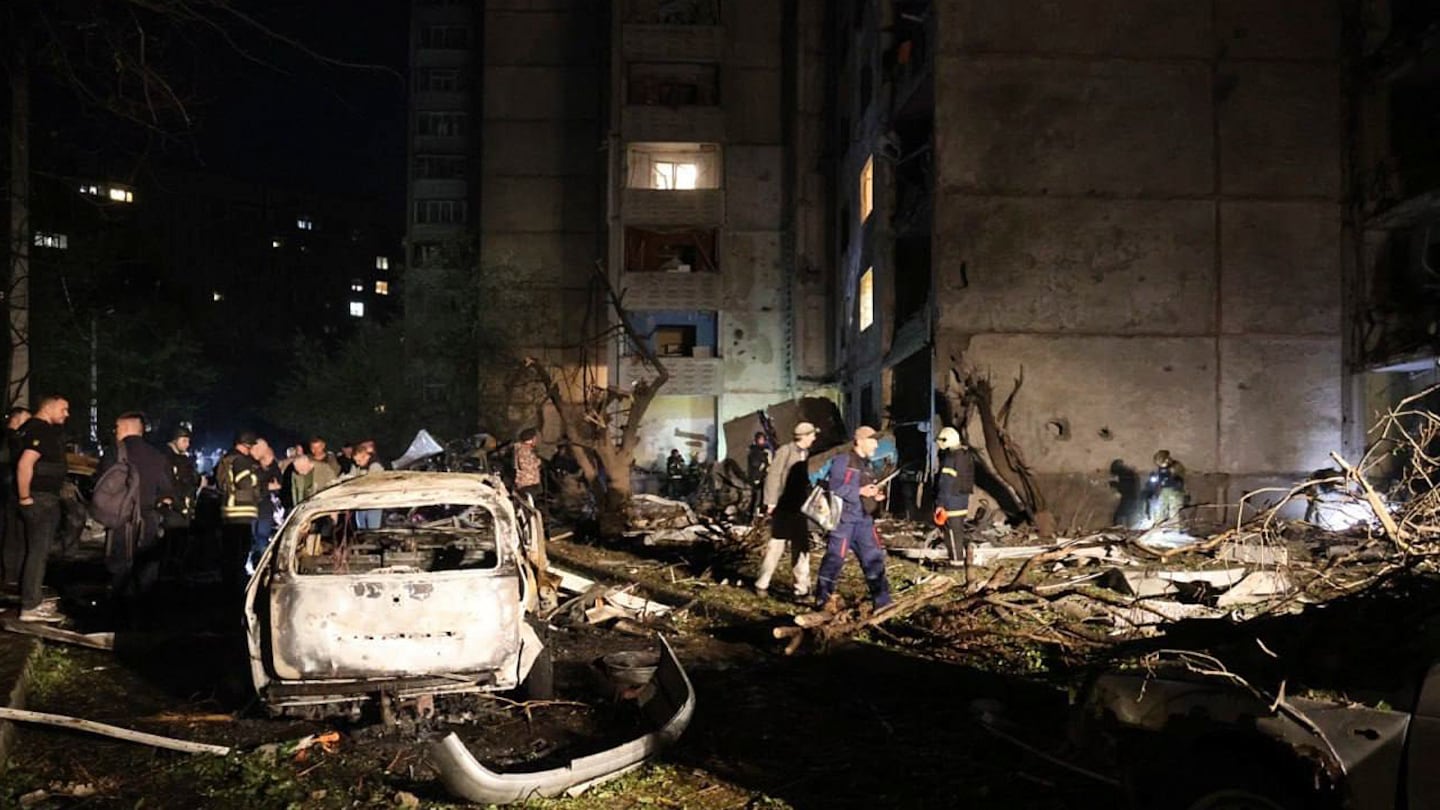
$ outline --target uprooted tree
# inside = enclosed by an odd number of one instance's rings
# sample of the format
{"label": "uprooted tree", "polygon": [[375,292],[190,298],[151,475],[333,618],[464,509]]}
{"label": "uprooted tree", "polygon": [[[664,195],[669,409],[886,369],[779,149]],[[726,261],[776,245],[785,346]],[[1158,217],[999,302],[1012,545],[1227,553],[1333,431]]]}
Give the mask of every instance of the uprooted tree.
{"label": "uprooted tree", "polygon": [[645,414],[670,375],[644,336],[637,332],[623,303],[623,293],[617,292],[599,262],[595,274],[617,323],[587,340],[583,356],[602,357],[606,343],[618,333],[645,371],[628,390],[615,385],[599,385],[589,379],[588,365],[583,359],[577,368],[569,371],[528,356],[522,363],[543,386],[545,400],[555,409],[563,436],[567,441],[586,481],[601,503],[600,520],[602,534],[618,534],[624,530],[632,491],[631,471],[640,439],[640,427]]}
{"label": "uprooted tree", "polygon": [[986,454],[976,458],[993,479],[1003,486],[1020,517],[1032,523],[1042,536],[1054,535],[1056,526],[1053,514],[1049,511],[1046,500],[1009,431],[1009,419],[1015,400],[1024,380],[1023,367],[1014,381],[1014,385],[997,412],[994,406],[994,386],[989,377],[972,370],[962,370],[952,367],[949,376],[949,384],[943,392],[950,422],[963,432],[973,413],[979,418]]}

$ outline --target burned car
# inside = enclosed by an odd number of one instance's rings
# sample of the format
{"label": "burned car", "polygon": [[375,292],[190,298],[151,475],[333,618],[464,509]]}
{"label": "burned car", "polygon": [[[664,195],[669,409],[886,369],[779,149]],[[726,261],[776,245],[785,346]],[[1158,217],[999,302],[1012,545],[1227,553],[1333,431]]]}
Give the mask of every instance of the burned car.
{"label": "burned car", "polygon": [[437,695],[524,688],[534,697],[550,696],[550,657],[532,623],[544,582],[543,528],[534,509],[511,498],[501,480],[491,475],[427,472],[383,472],[348,480],[323,490],[296,507],[279,530],[245,590],[245,614],[252,681],[261,700],[271,713],[310,716],[357,712],[364,703],[381,697],[386,705]]}

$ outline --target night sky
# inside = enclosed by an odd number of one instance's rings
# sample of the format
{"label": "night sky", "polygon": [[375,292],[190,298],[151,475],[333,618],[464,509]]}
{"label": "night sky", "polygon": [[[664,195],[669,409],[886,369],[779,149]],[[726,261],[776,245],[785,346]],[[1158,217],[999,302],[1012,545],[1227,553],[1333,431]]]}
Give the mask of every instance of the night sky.
{"label": "night sky", "polygon": [[323,64],[293,47],[251,35],[242,44],[254,48],[251,60],[232,50],[218,52],[213,64],[204,66],[200,78],[202,98],[195,135],[198,156],[206,167],[237,178],[314,191],[369,194],[381,197],[400,225],[403,215],[405,171],[406,71],[409,4],[394,1],[357,3],[340,0],[269,0],[256,15],[265,25],[328,59],[369,66],[357,68]]}

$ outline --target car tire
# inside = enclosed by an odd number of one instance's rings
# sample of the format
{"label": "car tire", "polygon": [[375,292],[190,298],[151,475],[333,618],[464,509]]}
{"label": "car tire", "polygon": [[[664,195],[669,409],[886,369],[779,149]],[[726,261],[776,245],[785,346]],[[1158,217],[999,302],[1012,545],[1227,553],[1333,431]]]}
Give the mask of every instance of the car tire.
{"label": "car tire", "polygon": [[555,694],[553,657],[550,648],[547,646],[542,648],[535,660],[525,680],[519,688],[520,697],[525,701],[548,700],[553,699]]}

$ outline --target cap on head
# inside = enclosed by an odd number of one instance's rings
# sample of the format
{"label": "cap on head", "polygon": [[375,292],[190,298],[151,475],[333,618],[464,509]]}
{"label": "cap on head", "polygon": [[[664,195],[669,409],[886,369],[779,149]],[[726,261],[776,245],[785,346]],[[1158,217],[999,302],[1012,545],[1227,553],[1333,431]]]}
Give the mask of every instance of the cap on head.
{"label": "cap on head", "polygon": [[245,430],[237,434],[234,441],[234,445],[241,445],[252,446],[257,442],[258,437],[254,431]]}
{"label": "cap on head", "polygon": [[854,438],[857,441],[864,439],[874,438],[878,436],[876,429],[867,425],[863,425],[855,429]]}
{"label": "cap on head", "polygon": [[818,431],[815,425],[809,422],[802,421],[795,426],[793,434],[796,439],[802,438],[809,435],[815,435]]}
{"label": "cap on head", "polygon": [[188,438],[192,436],[191,430],[184,425],[180,425],[175,428],[172,434],[171,440],[173,441],[183,438]]}
{"label": "cap on head", "polygon": [[954,449],[960,447],[960,437],[958,431],[952,427],[945,427],[939,433],[937,437],[937,446],[942,449]]}

